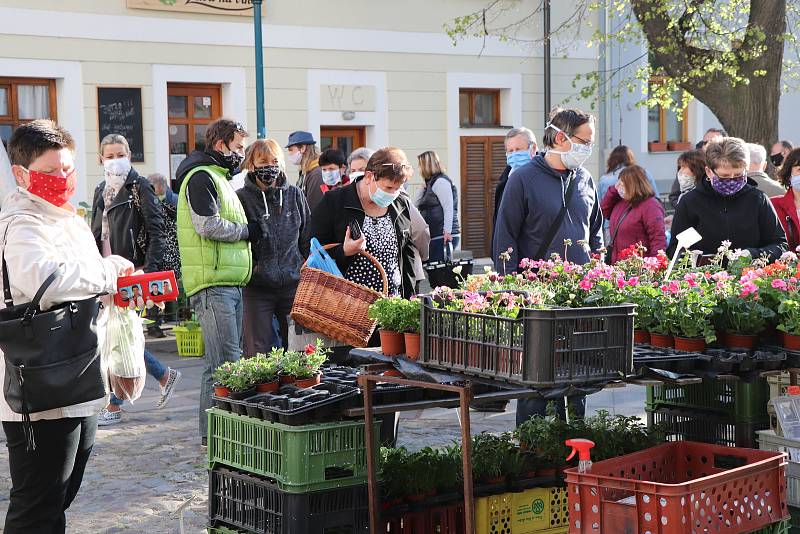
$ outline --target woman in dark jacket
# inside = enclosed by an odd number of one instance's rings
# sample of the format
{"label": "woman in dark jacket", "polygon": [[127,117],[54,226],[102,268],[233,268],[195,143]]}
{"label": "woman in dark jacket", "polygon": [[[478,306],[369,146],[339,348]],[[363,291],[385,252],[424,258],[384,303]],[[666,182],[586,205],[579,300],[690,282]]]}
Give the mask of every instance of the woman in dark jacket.
{"label": "woman in dark jacket", "polygon": [[[346,278],[379,291],[383,291],[381,278],[377,269],[359,252],[365,250],[376,257],[386,272],[389,284],[389,293],[409,297],[414,293],[413,248],[411,237],[410,207],[407,198],[400,194],[404,184],[412,174],[412,168],[402,150],[390,146],[374,152],[367,165],[365,175],[349,185],[331,191],[326,194],[312,215],[310,235],[318,238],[322,245],[337,243],[329,252]],[[354,220],[359,225],[362,235],[354,240],[349,227]]]}
{"label": "woman in dark jacket", "polygon": [[[131,165],[130,158],[131,152],[126,138],[118,134],[109,134],[101,140],[99,151],[100,161],[104,169],[104,179],[95,190],[92,214],[92,231],[102,256],[119,255],[132,262],[136,268],[149,272],[160,272],[165,250],[165,230],[162,207],[153,187],[147,179],[139,175]],[[160,382],[161,396],[156,406],[161,409],[167,404],[181,375],[179,371],[166,367],[145,348],[144,355],[147,372]],[[98,415],[98,426],[105,426],[122,422],[121,407],[123,402],[112,393],[108,405]]]}
{"label": "woman in dark jacket", "polygon": [[703,238],[693,246],[692,250],[701,250],[705,256],[715,254],[723,241],[730,241],[733,249],[747,250],[753,258],[766,254],[771,260],[775,260],[785,251],[787,246],[785,233],[767,196],[748,180],[749,151],[741,139],[728,137],[719,142],[709,143],[706,148],[706,179],[699,180],[695,188],[684,195],[678,203],[671,230],[671,242],[667,253],[672,256],[677,246],[677,235],[693,226]]}
{"label": "woman in dark jacket", "polygon": [[780,222],[786,234],[789,250],[795,252],[800,244],[800,218],[797,213],[800,208],[800,148],[792,150],[785,158],[777,174],[778,179],[788,190],[784,195],[772,197],[771,201],[777,213]]}
{"label": "woman in dark jacket", "polygon": [[252,243],[253,271],[250,281],[244,289],[243,349],[246,356],[269,352],[274,345],[277,333],[273,331],[271,317],[277,315],[283,349],[288,347],[288,316],[291,310],[300,276],[300,268],[309,254],[309,207],[303,194],[297,187],[287,184],[283,154],[279,144],[271,139],[255,141],[250,147],[242,168],[248,171],[244,187],[236,192],[246,212],[248,223],[259,223],[263,237]]}
{"label": "woman in dark jacket", "polygon": [[446,248],[450,242],[455,249],[458,245],[460,238],[457,191],[450,178],[445,174],[437,154],[433,151],[426,151],[418,156],[420,173],[425,181],[424,186],[417,200],[417,206],[429,226],[431,237],[431,243],[429,249],[429,261],[440,261],[444,260]]}
{"label": "woman in dark jacket", "polygon": [[606,246],[612,253],[611,262],[616,262],[623,250],[640,242],[646,249],[646,256],[656,256],[657,252],[666,248],[666,242],[663,207],[657,199],[644,169],[636,164],[621,170],[617,183],[609,187],[601,202],[601,209],[606,219],[610,221],[610,239]]}

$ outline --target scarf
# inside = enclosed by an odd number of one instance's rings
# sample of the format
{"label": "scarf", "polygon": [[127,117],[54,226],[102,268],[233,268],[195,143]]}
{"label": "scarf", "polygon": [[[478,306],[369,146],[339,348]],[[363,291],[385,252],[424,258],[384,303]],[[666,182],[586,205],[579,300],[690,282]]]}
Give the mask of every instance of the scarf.
{"label": "scarf", "polygon": [[101,240],[104,249],[103,254],[104,257],[110,255],[109,223],[108,222],[108,210],[113,200],[122,188],[126,180],[127,176],[123,176],[105,173],[105,185],[102,194],[104,205],[104,209],[102,214],[101,235]]}

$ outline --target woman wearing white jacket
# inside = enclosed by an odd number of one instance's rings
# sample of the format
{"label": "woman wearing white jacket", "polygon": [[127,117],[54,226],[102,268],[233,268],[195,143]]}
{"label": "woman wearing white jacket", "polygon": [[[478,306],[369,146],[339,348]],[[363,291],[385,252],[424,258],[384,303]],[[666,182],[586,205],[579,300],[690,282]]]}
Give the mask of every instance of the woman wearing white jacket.
{"label": "woman wearing white jacket", "polygon": [[[40,308],[46,310],[55,304],[89,298],[98,294],[116,292],[116,277],[133,273],[133,264],[118,256],[101,257],[90,229],[69,202],[75,191],[74,142],[70,134],[50,120],[38,120],[17,127],[8,144],[8,153],[18,188],[4,199],[0,213],[0,242],[8,268],[11,293],[15,303],[29,303],[46,278],[60,266],[63,272],[44,294]],[[26,450],[26,436],[21,416],[10,409],[4,396],[0,396],[0,415],[7,440],[12,485],[5,527],[6,534],[25,532],[65,532],[65,512],[78,492],[95,437],[97,413],[105,402],[104,396],[89,402],[30,414],[31,426],[37,443],[35,450]],[[6,367],[0,364],[0,381]]]}

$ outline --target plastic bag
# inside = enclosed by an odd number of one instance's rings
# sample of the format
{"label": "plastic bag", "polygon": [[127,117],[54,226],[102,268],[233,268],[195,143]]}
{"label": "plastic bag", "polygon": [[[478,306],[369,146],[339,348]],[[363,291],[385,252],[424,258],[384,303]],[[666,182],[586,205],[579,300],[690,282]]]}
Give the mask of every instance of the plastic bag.
{"label": "plastic bag", "polygon": [[139,398],[144,388],[146,373],[144,358],[144,347],[145,343],[142,318],[133,310],[110,305],[103,348],[103,353],[108,360],[108,369],[109,385],[115,396],[120,399],[132,402]]}

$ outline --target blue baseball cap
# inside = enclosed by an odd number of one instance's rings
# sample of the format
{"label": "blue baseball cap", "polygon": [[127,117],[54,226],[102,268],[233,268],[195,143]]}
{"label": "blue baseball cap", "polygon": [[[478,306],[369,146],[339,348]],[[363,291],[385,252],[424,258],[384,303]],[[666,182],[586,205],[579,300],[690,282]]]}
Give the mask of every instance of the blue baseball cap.
{"label": "blue baseball cap", "polygon": [[295,131],[290,134],[288,140],[287,148],[293,145],[312,145],[316,144],[316,141],[311,133],[304,131]]}

